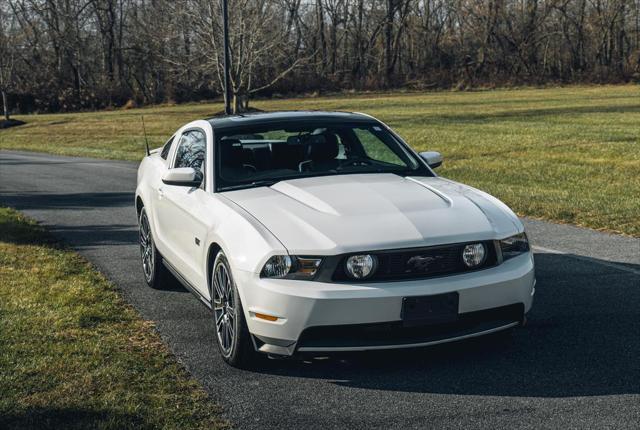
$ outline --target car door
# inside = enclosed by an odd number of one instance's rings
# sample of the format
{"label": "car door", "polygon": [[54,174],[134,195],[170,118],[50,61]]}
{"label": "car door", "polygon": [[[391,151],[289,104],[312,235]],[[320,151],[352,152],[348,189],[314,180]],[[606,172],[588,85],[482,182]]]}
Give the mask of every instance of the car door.
{"label": "car door", "polygon": [[171,254],[167,252],[167,247],[165,244],[164,232],[156,227],[157,223],[158,205],[160,195],[159,190],[163,187],[162,177],[170,167],[172,162],[172,155],[179,138],[180,134],[174,134],[163,146],[159,154],[155,153],[148,157],[150,165],[150,173],[145,175],[142,186],[146,186],[147,190],[146,196],[149,200],[145,202],[147,210],[151,212],[151,217],[150,221],[153,227],[154,241],[158,249],[166,258]]}
{"label": "car door", "polygon": [[[179,186],[162,183],[158,190],[158,196],[156,216],[164,247],[164,256],[178,273],[203,295],[208,296],[207,292],[201,290],[206,289],[205,274],[201,273],[203,253],[202,249],[207,227],[197,214],[201,214],[207,195],[204,180],[200,187]],[[206,132],[198,127],[182,131],[169,168],[191,167],[202,171],[205,178],[207,143]]]}

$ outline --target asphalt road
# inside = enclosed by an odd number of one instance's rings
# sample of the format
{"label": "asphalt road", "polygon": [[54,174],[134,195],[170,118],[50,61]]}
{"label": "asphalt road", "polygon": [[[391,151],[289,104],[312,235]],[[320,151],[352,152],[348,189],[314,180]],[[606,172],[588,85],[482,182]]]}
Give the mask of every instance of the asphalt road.
{"label": "asphalt road", "polygon": [[512,338],[492,337],[428,349],[357,355],[309,362],[295,361],[267,361],[260,370],[251,372],[236,370],[223,364],[215,348],[213,323],[209,312],[194,297],[178,286],[171,291],[153,291],[145,286],[140,268],[133,203],[136,164],[0,151],[0,204],[12,206],[47,225],[53,232],[73,246],[121,288],[125,296],[145,318],[155,322],[159,332],[179,359],[224,409],[226,415],[237,428],[451,428],[468,427],[509,428],[640,428],[640,240],[538,221],[525,221],[535,247],[538,279],[536,301],[527,326],[517,331]]}

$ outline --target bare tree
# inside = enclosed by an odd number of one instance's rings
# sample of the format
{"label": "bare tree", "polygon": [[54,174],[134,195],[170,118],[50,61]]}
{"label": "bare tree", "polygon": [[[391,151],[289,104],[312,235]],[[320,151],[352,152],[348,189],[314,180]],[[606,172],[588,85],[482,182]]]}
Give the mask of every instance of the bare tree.
{"label": "bare tree", "polygon": [[[614,82],[640,80],[640,0],[229,0],[231,49],[231,80],[235,110],[247,109],[249,97],[260,94],[356,88],[396,88],[410,85],[418,88],[539,83],[550,81],[577,82]],[[220,0],[2,0],[2,35],[13,39],[4,48],[2,59],[4,97],[22,111],[94,109],[109,106],[209,99],[222,95],[222,42]]]}
{"label": "bare tree", "polygon": [[15,37],[15,30],[13,20],[4,9],[4,7],[0,6],[0,91],[2,98],[3,110],[3,114],[6,121],[10,121],[10,113],[8,103],[8,94],[11,90],[14,82],[15,62],[15,45],[17,41]]}
{"label": "bare tree", "polygon": [[[287,21],[286,11],[279,7],[278,3],[268,0],[233,0],[229,2],[230,38],[230,74],[234,113],[248,108],[248,99],[250,95],[274,85],[303,62],[305,57],[292,58],[288,55],[290,36],[282,23]],[[184,9],[184,17],[192,24],[193,36],[193,44],[198,46],[203,55],[198,64],[191,64],[202,71],[213,70],[220,88],[223,84],[223,58],[220,2],[215,0],[191,0],[190,7]]]}

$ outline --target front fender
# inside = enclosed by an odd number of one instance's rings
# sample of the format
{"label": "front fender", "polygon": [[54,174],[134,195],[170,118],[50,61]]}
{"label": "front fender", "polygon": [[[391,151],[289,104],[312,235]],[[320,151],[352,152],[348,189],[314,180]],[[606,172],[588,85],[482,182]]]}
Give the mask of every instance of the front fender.
{"label": "front fender", "polygon": [[216,217],[218,221],[208,235],[207,242],[209,246],[216,244],[225,251],[232,268],[250,272],[259,273],[267,259],[273,255],[287,253],[286,248],[270,231],[249,213],[233,202],[221,196],[219,200],[220,206]]}

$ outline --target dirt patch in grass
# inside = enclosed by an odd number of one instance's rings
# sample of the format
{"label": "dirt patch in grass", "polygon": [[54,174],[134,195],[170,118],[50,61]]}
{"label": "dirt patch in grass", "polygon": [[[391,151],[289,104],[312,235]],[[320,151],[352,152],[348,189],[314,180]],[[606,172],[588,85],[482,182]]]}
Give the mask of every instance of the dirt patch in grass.
{"label": "dirt patch in grass", "polygon": [[220,417],[220,410],[208,397],[202,388],[184,369],[161,341],[151,322],[142,320],[134,309],[122,300],[116,288],[76,253],[61,246],[38,225],[10,209],[0,208],[0,429],[81,428],[104,429],[143,428],[220,429],[228,426]]}

